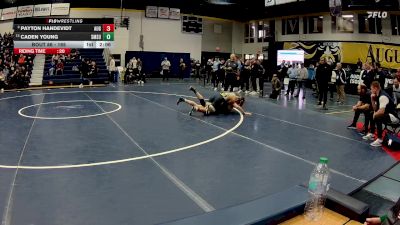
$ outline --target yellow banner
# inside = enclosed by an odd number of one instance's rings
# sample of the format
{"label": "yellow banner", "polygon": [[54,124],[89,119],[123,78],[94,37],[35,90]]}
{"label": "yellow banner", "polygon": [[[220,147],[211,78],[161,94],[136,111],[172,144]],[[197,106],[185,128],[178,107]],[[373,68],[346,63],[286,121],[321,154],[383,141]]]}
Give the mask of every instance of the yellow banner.
{"label": "yellow banner", "polygon": [[359,43],[355,43],[341,42],[342,60],[343,63],[347,63],[356,64],[359,58],[363,62],[379,62],[383,68],[387,68],[396,69],[400,68],[400,46],[377,44]]}

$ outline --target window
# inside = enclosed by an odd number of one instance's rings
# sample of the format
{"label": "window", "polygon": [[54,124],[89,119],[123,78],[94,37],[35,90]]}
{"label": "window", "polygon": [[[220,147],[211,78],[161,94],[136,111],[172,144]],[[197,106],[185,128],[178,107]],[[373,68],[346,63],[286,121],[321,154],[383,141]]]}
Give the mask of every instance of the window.
{"label": "window", "polygon": [[259,21],[258,24],[258,42],[269,42],[274,36],[274,21]]}
{"label": "window", "polygon": [[294,17],[296,18],[292,18],[282,19],[282,35],[299,34],[299,17]]}
{"label": "window", "polygon": [[250,60],[255,58],[255,55],[253,54],[245,54],[245,60]]}
{"label": "window", "polygon": [[391,15],[391,21],[392,35],[400,35],[400,31],[399,27],[400,23],[400,15]]}
{"label": "window", "polygon": [[303,33],[306,34],[319,33],[323,33],[323,16],[314,16],[310,17],[304,17],[303,20],[304,25],[303,28]]}
{"label": "window", "polygon": [[354,31],[354,15],[352,14],[344,14],[344,15],[337,17],[332,17],[332,33],[353,33]]}
{"label": "window", "polygon": [[379,34],[382,34],[382,20],[379,18],[368,18],[368,15],[366,14],[359,14],[358,17],[359,29],[359,33]]}
{"label": "window", "polygon": [[250,22],[252,23],[245,24],[245,43],[253,43],[255,42],[256,34],[257,33],[256,30],[256,23],[254,22]]}

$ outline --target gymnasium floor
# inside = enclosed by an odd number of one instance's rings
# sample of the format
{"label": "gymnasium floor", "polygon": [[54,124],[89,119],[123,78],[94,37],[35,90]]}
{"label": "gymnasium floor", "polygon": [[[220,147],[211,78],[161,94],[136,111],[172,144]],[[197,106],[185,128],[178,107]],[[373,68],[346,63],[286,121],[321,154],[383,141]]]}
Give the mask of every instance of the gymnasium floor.
{"label": "gymnasium floor", "polygon": [[[314,98],[305,104],[294,101],[274,101],[252,97],[247,98],[245,106],[254,116],[244,117],[238,114],[205,117],[200,114],[188,115],[189,107],[182,105],[176,106],[177,95],[191,95],[186,84],[162,84],[154,82],[142,87],[113,85],[103,88],[69,89],[6,93],[0,96],[0,144],[0,204],[3,208],[2,223],[8,225],[33,224],[48,225],[67,224],[71,225],[86,224],[156,224],[196,215],[242,203],[275,193],[299,184],[305,184],[314,165],[322,155],[329,158],[329,166],[332,170],[331,187],[345,193],[350,193],[387,170],[397,162],[382,150],[371,148],[356,132],[345,129],[350,119],[342,116],[325,114],[314,107]],[[208,97],[216,92],[197,86],[199,91]],[[343,110],[330,107],[329,113]]]}

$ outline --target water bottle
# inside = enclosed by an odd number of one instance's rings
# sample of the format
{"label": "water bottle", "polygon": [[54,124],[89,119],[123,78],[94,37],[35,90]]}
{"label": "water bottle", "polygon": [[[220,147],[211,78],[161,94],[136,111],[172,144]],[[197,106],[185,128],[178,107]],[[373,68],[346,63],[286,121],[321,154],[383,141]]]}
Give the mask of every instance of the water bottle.
{"label": "water bottle", "polygon": [[309,194],[309,199],[306,204],[305,209],[305,216],[307,220],[313,221],[317,221],[321,219],[323,214],[326,197],[327,193],[329,189],[329,170],[327,165],[328,159],[324,157],[321,157],[319,162],[316,166],[312,172],[310,177],[308,190]]}

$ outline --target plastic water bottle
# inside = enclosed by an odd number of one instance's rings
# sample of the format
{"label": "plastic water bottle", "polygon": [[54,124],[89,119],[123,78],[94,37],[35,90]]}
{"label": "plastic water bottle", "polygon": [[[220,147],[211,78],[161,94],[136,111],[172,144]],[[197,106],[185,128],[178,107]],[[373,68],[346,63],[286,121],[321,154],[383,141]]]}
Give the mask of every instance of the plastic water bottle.
{"label": "plastic water bottle", "polygon": [[309,199],[305,207],[305,216],[307,220],[313,221],[317,221],[322,218],[327,193],[329,189],[329,170],[327,165],[328,159],[324,157],[321,157],[319,162],[316,166],[312,172],[310,177],[308,190],[309,194]]}

